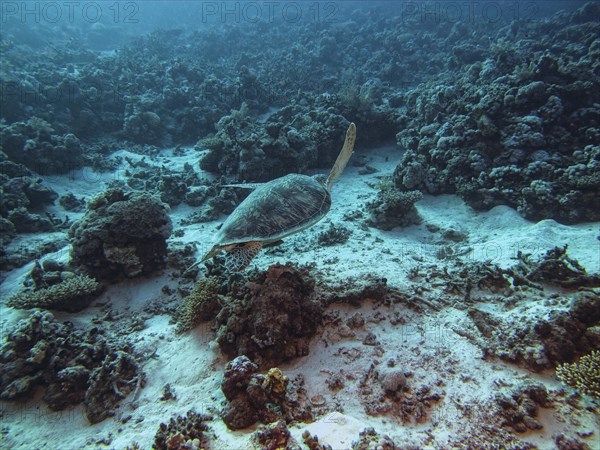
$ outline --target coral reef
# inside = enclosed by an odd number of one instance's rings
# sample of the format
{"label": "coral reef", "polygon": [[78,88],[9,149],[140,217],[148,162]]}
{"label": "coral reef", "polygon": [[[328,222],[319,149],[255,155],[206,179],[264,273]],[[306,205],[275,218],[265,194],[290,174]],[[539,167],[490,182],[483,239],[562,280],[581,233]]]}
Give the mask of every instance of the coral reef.
{"label": "coral reef", "polygon": [[[2,105],[0,112],[0,256],[3,272],[66,246],[64,230],[83,208],[81,170],[67,187],[65,174],[82,166],[119,172],[108,185],[115,188],[92,200],[84,217],[71,228],[72,267],[47,260],[34,266],[28,291],[17,294],[6,304],[76,311],[86,306],[101,282],[148,274],[165,265],[184,270],[193,254],[193,244],[166,246],[172,230],[167,205],[191,212],[180,224],[204,223],[232,210],[247,191],[221,187],[236,181],[266,181],[290,172],[324,171],[333,164],[349,119],[361,130],[358,144],[366,162],[380,157],[377,145],[396,141],[400,164],[370,202],[347,216],[377,245],[366,224],[386,230],[420,223],[415,204],[423,194],[458,194],[479,211],[508,204],[529,220],[553,219],[566,224],[600,221],[600,4],[592,1],[582,7],[558,1],[570,11],[526,18],[530,10],[507,10],[510,2],[494,2],[485,12],[501,11],[496,21],[482,20],[480,7],[469,4],[469,19],[448,16],[454,11],[467,12],[462,2],[378,2],[332,2],[310,6],[298,3],[305,13],[299,20],[228,20],[228,27],[197,26],[195,13],[166,30],[170,17],[159,17],[161,29],[136,37],[137,27],[107,22],[62,27],[7,18],[0,33]],[[393,282],[407,275],[405,291],[390,286],[385,278],[363,276],[328,286],[317,285],[307,270],[280,265],[223,278],[219,257],[207,264],[209,277],[190,287],[197,272],[166,277],[145,306],[117,309],[101,303],[88,331],[56,322],[48,312],[10,312],[33,315],[9,333],[0,353],[0,392],[3,399],[33,398],[38,392],[53,410],[81,403],[92,423],[112,415],[120,401],[143,385],[143,375],[127,343],[110,340],[100,325],[139,332],[146,317],[167,313],[177,317],[179,332],[210,320],[218,344],[230,362],[222,387],[227,401],[223,417],[234,430],[263,421],[252,439],[259,448],[298,448],[287,428],[292,420],[309,420],[315,412],[342,408],[349,394],[379,421],[400,423],[401,448],[535,448],[528,436],[562,449],[585,448],[595,437],[585,422],[593,413],[569,389],[547,393],[541,386],[508,387],[500,377],[509,373],[495,371],[495,398],[447,396],[458,417],[435,417],[446,386],[476,389],[479,375],[458,356],[464,350],[475,356],[475,367],[493,370],[495,357],[535,371],[555,368],[564,383],[597,398],[597,355],[600,348],[599,276],[587,272],[560,246],[538,260],[519,252],[515,266],[507,269],[469,259],[483,236],[427,225],[426,242],[441,246],[436,263],[417,254],[404,260],[394,252],[402,242],[381,250],[397,268]],[[160,425],[154,448],[199,448],[207,445],[207,416],[190,412]],[[316,346],[341,366],[317,375],[317,386],[311,384],[311,411],[300,378],[288,377],[275,366],[308,354],[309,343],[322,326],[326,329]],[[416,335],[438,330],[438,322],[448,338],[433,353],[431,341],[390,345],[392,327],[415,327]],[[139,336],[141,349],[165,361],[156,347],[176,348],[169,330],[154,330]],[[118,432],[133,432],[155,412],[177,406],[163,378],[164,396]],[[399,448],[391,440],[366,428],[353,448]],[[17,425],[1,432],[10,448],[26,447],[33,435]],[[348,240],[348,229],[334,224],[317,237],[321,246]],[[116,445],[90,428],[78,446]],[[209,376],[198,391],[212,406],[220,399]],[[310,449],[329,448],[312,436],[304,436]],[[536,416],[551,399],[563,408]],[[210,224],[178,229],[176,239]],[[178,402],[190,397],[190,392],[176,385]],[[329,6],[334,7],[335,23],[323,20]],[[557,428],[537,437],[542,422]],[[212,173],[210,182],[197,174],[198,166]],[[29,447],[44,447],[45,431]],[[70,216],[56,217],[55,200]],[[528,2],[545,11],[554,2]],[[459,336],[464,347],[453,347],[449,338]],[[333,261],[323,276],[336,277]],[[141,161],[120,154],[146,155]],[[164,153],[173,145],[173,159]],[[359,174],[378,170],[367,166]]]}
{"label": "coral reef", "polygon": [[71,263],[100,281],[124,276],[132,277],[153,272],[164,266],[167,253],[166,239],[170,236],[172,229],[171,221],[164,204],[148,194],[125,192],[120,189],[111,189],[92,200],[88,205],[88,210],[82,219],[74,224],[68,232],[72,243]]}
{"label": "coral reef", "polygon": [[71,323],[62,324],[56,321],[51,313],[35,311],[28,319],[21,320],[14,329],[10,330],[0,352],[0,399],[11,400],[32,397],[37,386],[45,386],[43,399],[52,410],[62,410],[69,406],[83,402],[86,414],[91,423],[96,423],[112,415],[119,402],[135,389],[141,385],[143,378],[140,368],[131,354],[128,343],[107,340],[97,328],[93,328],[86,332],[74,329]]}
{"label": "coral reef", "polygon": [[298,376],[291,380],[276,368],[271,368],[266,375],[258,374],[258,366],[250,361],[246,356],[238,356],[226,366],[221,388],[228,402],[222,412],[222,418],[228,428],[235,430],[248,427],[259,421],[264,424],[268,424],[282,420],[286,422],[293,420],[312,421],[312,413],[308,404],[302,378]]}
{"label": "coral reef", "polygon": [[[552,218],[564,224],[599,220],[599,184],[598,174],[599,150],[597,146],[599,85],[596,76],[596,47],[591,40],[577,50],[577,62],[563,60],[554,53],[544,50],[551,46],[556,49],[572,48],[573,36],[568,30],[583,38],[590,28],[598,31],[598,23],[581,25],[579,13],[575,12],[537,25],[531,24],[527,31],[530,41],[519,39],[520,44],[516,52],[509,42],[516,38],[511,25],[500,29],[493,35],[490,49],[465,65],[465,70],[450,75],[445,73],[404,94],[402,103],[407,107],[406,117],[399,118],[409,124],[397,134],[397,143],[407,150],[394,175],[395,186],[407,191],[418,189],[432,194],[457,193],[476,209],[488,209],[501,203],[515,207],[524,217],[534,220]],[[547,33],[553,27],[561,31],[557,33]],[[588,8],[597,10],[597,3]]]}
{"label": "coral reef", "polygon": [[66,173],[82,165],[84,151],[79,140],[72,132],[61,136],[56,134],[51,124],[39,117],[29,117],[26,122],[15,122],[8,125],[0,121],[0,148],[8,157],[13,162],[22,164],[28,168],[40,174]]}
{"label": "coral reef", "polygon": [[155,437],[153,444],[152,449],[157,450],[166,450],[181,449],[198,450],[202,448],[207,448],[208,438],[207,433],[209,429],[205,422],[212,420],[212,417],[204,414],[200,414],[190,410],[185,416],[179,416],[170,419],[168,424],[161,423]]}
{"label": "coral reef", "polygon": [[51,218],[39,214],[45,207],[54,203],[59,196],[54,190],[44,185],[42,179],[36,176],[23,164],[10,161],[6,155],[0,151],[0,215],[3,225],[2,242],[8,242],[15,233],[21,233],[53,230],[55,226]]}
{"label": "coral reef", "polygon": [[155,113],[151,111],[144,111],[131,114],[124,119],[123,130],[128,139],[140,143],[151,143],[160,144],[163,130],[162,130],[160,117]]}
{"label": "coral reef", "polygon": [[0,247],[0,255],[1,259],[0,268],[3,270],[9,270],[16,267],[20,267],[31,261],[42,257],[43,255],[60,250],[68,245],[68,241],[66,237],[58,236],[53,236],[49,239],[42,235],[39,239],[35,239],[27,243],[8,243],[7,245]]}
{"label": "coral reef", "polygon": [[323,109],[310,109],[298,106],[287,106],[274,113],[263,123],[256,123],[248,114],[247,109],[242,109],[222,118],[217,124],[216,136],[202,140],[197,145],[201,147],[207,147],[210,151],[200,163],[203,169],[234,177],[241,181],[268,181],[289,173],[301,173],[311,168],[333,163],[344,137],[340,130],[345,130],[349,122],[340,116]]}
{"label": "coral reef", "polygon": [[28,309],[37,308],[73,312],[79,312],[88,306],[103,290],[103,286],[92,278],[86,275],[78,275],[68,272],[62,272],[63,275],[70,273],[70,276],[51,286],[31,291],[27,290],[19,292],[8,299],[5,304],[9,307],[20,309]]}
{"label": "coral reef", "polygon": [[308,354],[308,344],[321,320],[322,307],[316,297],[314,282],[304,270],[300,270],[288,265],[275,264],[252,280],[241,290],[233,295],[232,299],[226,302],[214,321],[217,331],[217,341],[222,350],[230,357],[245,355],[252,359],[262,368]]}
{"label": "coral reef", "polygon": [[600,399],[600,350],[595,350],[588,354],[581,357],[577,363],[559,365],[556,369],[556,375],[558,379],[566,385],[570,386],[584,394],[596,399]]}
{"label": "coral reef", "polygon": [[241,194],[236,193],[234,189],[224,187],[212,186],[205,191],[205,200],[203,197],[203,203],[199,210],[189,214],[186,218],[181,221],[182,225],[187,225],[195,223],[201,223],[218,219],[223,214],[230,214],[241,201]]}
{"label": "coral reef", "polygon": [[185,163],[182,171],[175,171],[163,166],[158,167],[148,164],[143,159],[139,162],[135,163],[126,158],[130,167],[125,172],[127,178],[124,184],[132,189],[157,195],[161,201],[172,207],[184,202],[192,206],[200,206],[209,195],[209,190],[211,195],[215,194],[214,189],[211,189],[207,181],[200,179],[199,175],[195,172],[191,164]]}

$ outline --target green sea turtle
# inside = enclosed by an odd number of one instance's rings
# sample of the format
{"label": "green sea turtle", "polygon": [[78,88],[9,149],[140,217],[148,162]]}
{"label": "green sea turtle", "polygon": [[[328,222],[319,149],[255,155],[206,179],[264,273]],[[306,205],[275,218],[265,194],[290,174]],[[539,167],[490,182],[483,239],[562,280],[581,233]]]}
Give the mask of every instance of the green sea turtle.
{"label": "green sea turtle", "polygon": [[[356,135],[355,123],[351,123],[347,131],[344,144],[327,179],[322,175],[310,176],[299,174],[290,174],[260,185],[250,185],[255,189],[232,213],[225,221],[215,237],[215,244],[200,261],[193,265],[190,269],[211,258],[223,250],[227,251],[225,266],[230,271],[243,271],[263,246],[276,242],[290,235],[301,231],[320,221],[329,211],[331,204],[331,187],[340,177],[353,151]],[[246,185],[230,185],[234,186],[247,187]]]}

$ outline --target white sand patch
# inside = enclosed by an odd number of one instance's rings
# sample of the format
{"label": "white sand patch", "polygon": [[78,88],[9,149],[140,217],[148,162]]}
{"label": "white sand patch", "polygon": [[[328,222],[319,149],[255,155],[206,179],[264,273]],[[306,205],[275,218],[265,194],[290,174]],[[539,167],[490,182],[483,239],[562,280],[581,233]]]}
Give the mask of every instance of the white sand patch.
{"label": "white sand patch", "polygon": [[305,427],[304,430],[299,430],[294,433],[294,437],[300,442],[302,442],[302,434],[306,429],[313,436],[318,436],[320,444],[328,444],[334,449],[347,449],[351,448],[353,442],[364,428],[364,422],[350,416],[337,412],[333,412],[325,415],[316,422]]}

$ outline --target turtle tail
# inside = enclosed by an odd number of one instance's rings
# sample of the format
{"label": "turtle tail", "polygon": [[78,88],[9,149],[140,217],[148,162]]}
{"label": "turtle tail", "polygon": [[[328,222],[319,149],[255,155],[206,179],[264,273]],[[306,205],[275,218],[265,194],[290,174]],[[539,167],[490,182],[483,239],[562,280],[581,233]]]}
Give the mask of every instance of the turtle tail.
{"label": "turtle tail", "polygon": [[329,192],[331,191],[331,186],[338,180],[346,166],[352,154],[356,138],[356,128],[355,123],[351,122],[346,133],[345,141],[343,146],[326,181],[326,187]]}

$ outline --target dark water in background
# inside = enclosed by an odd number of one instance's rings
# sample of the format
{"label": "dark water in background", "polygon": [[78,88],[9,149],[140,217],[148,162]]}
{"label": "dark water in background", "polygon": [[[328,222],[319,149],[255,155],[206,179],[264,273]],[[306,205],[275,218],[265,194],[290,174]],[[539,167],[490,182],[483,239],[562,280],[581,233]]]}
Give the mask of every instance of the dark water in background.
{"label": "dark water in background", "polygon": [[291,25],[301,22],[311,22],[322,26],[333,25],[351,19],[353,10],[365,9],[383,17],[397,16],[403,21],[419,21],[426,28],[443,22],[472,24],[477,23],[508,23],[513,20],[536,21],[562,10],[571,11],[587,3],[583,0],[563,0],[427,1],[410,1],[398,0],[376,1],[180,1],[138,0],[113,2],[109,1],[75,2],[47,1],[1,1],[0,17],[3,33],[10,33],[21,43],[26,43],[34,47],[46,45],[48,39],[74,39],[92,49],[99,50],[110,50],[126,42],[129,38],[145,34],[157,29],[185,29],[191,31],[209,27],[233,26],[237,24],[284,23]]}

